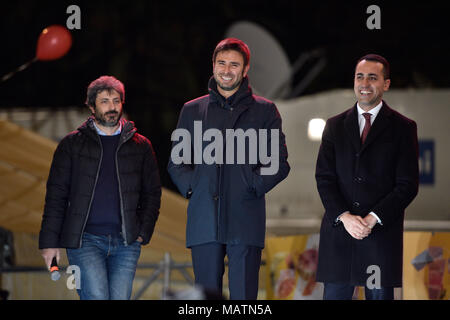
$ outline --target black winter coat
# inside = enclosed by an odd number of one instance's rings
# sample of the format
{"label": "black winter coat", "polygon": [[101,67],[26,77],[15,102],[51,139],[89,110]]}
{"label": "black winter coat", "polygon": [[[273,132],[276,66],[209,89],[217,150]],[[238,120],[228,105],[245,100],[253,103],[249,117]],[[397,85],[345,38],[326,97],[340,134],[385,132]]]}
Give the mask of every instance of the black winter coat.
{"label": "black winter coat", "polygon": [[[371,127],[365,143],[361,145],[356,105],[350,109],[328,120],[324,130],[316,168],[317,187],[325,210],[320,232],[319,256],[317,280],[321,282],[342,283],[364,286],[373,272],[367,269],[371,266],[378,266],[380,271],[380,281],[382,287],[397,287],[402,285],[403,240],[403,231],[404,211],[418,193],[418,147],[416,123],[392,109],[383,101],[383,105]],[[341,222],[335,223],[337,217],[345,211],[364,217],[372,211],[381,219],[382,225],[377,223],[369,236],[361,240],[354,239],[345,229]]]}
{"label": "black winter coat", "polygon": [[[100,139],[93,124],[94,119],[90,117],[85,123],[62,139],[55,151],[48,179],[43,218],[39,238],[39,248],[81,248],[82,235],[87,221],[100,167],[102,152],[102,147]],[[121,119],[122,129],[119,143],[116,154],[116,164],[118,176],[122,225],[122,230],[127,244],[131,243],[141,236],[145,245],[150,241],[159,213],[161,193],[161,187],[157,163],[151,143],[146,137],[138,134],[133,122]]]}
{"label": "black winter coat", "polygon": [[[181,111],[177,128],[190,133],[192,145],[197,138],[194,129],[194,121],[201,121],[203,133],[210,128],[222,131],[223,147],[231,137],[225,138],[227,129],[242,130],[246,132],[250,129],[258,130],[263,129],[267,130],[269,138],[272,129],[279,131],[277,146],[279,167],[275,173],[264,175],[260,173],[262,165],[260,161],[252,164],[248,157],[255,156],[255,150],[249,149],[248,140],[245,146],[246,156],[245,163],[238,163],[236,149],[234,153],[234,163],[230,164],[225,162],[209,164],[204,161],[200,164],[186,163],[176,164],[170,159],[168,166],[169,174],[183,196],[190,198],[187,215],[186,246],[189,247],[215,241],[228,244],[240,244],[264,247],[266,217],[265,194],[287,177],[290,170],[287,160],[288,154],[281,124],[281,118],[274,103],[261,97],[253,95],[246,76],[230,105],[217,91],[217,85],[213,77],[209,83],[209,94],[189,102],[184,105]],[[204,138],[201,152],[206,152],[209,141]],[[267,149],[271,150],[269,140]],[[227,157],[223,152],[223,158]]]}

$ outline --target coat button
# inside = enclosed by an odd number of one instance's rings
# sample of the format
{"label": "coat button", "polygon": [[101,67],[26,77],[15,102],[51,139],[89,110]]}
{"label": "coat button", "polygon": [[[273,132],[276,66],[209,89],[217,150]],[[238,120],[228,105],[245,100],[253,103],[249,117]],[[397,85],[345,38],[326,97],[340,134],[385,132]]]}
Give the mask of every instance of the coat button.
{"label": "coat button", "polygon": [[216,195],[213,196],[214,201],[216,201],[220,198]]}
{"label": "coat button", "polygon": [[355,156],[357,158],[361,155],[358,153],[356,153]]}
{"label": "coat button", "polygon": [[357,208],[360,206],[360,203],[356,201],[353,203],[353,206]]}
{"label": "coat button", "polygon": [[354,181],[358,183],[362,183],[363,182],[363,178],[361,177],[356,177],[355,176]]}

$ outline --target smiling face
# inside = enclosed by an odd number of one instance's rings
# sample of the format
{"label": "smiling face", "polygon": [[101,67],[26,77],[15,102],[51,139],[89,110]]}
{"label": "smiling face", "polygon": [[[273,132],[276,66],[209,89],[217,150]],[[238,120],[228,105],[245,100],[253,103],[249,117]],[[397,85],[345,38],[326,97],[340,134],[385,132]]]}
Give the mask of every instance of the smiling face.
{"label": "smiling face", "polygon": [[360,107],[366,111],[368,111],[373,108],[381,102],[384,92],[389,90],[390,83],[390,79],[385,79],[383,72],[383,64],[379,62],[373,61],[363,60],[358,63],[355,70],[354,89]]}
{"label": "smiling face", "polygon": [[226,50],[218,53],[214,62],[213,67],[213,76],[216,81],[218,90],[221,95],[227,98],[234,94],[238,89],[241,83],[243,78],[247,75],[249,69],[249,65],[244,67],[244,60],[242,54],[237,51],[233,50]]}

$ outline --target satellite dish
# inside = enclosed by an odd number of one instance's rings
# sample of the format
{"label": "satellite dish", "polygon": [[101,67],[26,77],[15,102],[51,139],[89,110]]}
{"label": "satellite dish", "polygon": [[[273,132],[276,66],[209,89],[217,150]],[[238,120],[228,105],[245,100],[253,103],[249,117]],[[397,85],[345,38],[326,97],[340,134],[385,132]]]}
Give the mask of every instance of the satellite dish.
{"label": "satellite dish", "polygon": [[249,47],[251,52],[250,67],[248,75],[251,81],[251,84],[256,94],[261,95],[269,99],[274,99],[279,93],[280,89],[290,91],[291,66],[287,57],[284,51],[275,38],[262,27],[254,23],[246,21],[241,21],[231,25],[226,33],[226,37],[232,37],[237,38],[245,42]]}

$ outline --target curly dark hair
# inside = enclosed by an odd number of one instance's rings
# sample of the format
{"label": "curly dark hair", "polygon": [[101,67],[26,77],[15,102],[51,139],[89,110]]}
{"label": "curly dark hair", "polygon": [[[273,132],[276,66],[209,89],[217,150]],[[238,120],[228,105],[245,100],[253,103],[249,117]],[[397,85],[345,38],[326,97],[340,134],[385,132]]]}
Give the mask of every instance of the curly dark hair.
{"label": "curly dark hair", "polygon": [[85,104],[94,108],[95,108],[95,101],[98,93],[102,92],[102,91],[106,90],[110,93],[113,89],[118,92],[120,96],[122,104],[125,102],[125,91],[123,83],[119,80],[112,76],[102,76],[97,79],[91,82],[87,89],[87,96]]}

